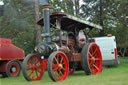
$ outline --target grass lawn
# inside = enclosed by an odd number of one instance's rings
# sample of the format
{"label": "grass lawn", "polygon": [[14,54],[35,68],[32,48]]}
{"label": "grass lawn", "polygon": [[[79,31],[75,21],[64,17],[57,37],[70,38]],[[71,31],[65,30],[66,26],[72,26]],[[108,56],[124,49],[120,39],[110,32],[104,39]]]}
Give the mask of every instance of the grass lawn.
{"label": "grass lawn", "polygon": [[92,75],[88,76],[82,71],[76,72],[72,75],[69,75],[65,81],[57,82],[53,82],[48,75],[47,71],[46,73],[45,71],[44,75],[40,81],[35,81],[29,82],[25,80],[22,74],[22,71],[19,77],[14,77],[4,78],[0,78],[0,85],[128,85],[128,58],[119,58],[119,59],[121,63],[121,64],[116,67],[106,68],[104,68],[101,74],[96,75]]}

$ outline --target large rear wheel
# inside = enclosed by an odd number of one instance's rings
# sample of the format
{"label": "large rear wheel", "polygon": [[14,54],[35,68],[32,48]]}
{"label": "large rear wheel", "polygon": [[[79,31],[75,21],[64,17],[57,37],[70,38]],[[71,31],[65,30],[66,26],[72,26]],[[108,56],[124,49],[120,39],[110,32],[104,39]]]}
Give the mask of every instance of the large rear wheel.
{"label": "large rear wheel", "polygon": [[55,52],[54,52],[49,56],[48,63],[48,68],[47,66],[48,70],[48,73],[50,77],[53,81],[60,81],[65,80],[68,74],[69,70],[69,64],[68,60],[66,56],[63,52],[57,51]]}
{"label": "large rear wheel", "polygon": [[23,69],[23,74],[26,80],[31,81],[35,81],[40,80],[44,73],[43,64],[42,66],[43,63],[41,58],[42,57],[36,54],[30,54],[27,56],[26,57],[23,62],[23,67],[22,71]]}
{"label": "large rear wheel", "polygon": [[101,72],[102,68],[102,57],[101,52],[99,46],[95,43],[88,43],[83,47],[82,52],[82,66],[87,75],[92,74],[96,75],[97,74]]}

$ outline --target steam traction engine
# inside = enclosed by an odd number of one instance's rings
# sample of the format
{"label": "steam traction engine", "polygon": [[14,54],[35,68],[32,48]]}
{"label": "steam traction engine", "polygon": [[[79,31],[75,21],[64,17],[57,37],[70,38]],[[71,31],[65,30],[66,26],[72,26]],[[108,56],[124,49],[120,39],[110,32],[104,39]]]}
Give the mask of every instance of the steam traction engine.
{"label": "steam traction engine", "polygon": [[[53,81],[60,81],[65,80],[68,74],[71,73],[76,70],[81,70],[83,69],[87,75],[94,74],[94,75],[100,73],[102,68],[102,58],[100,50],[97,44],[93,42],[88,42],[88,38],[84,31],[82,31],[86,28],[92,29],[93,28],[102,29],[102,27],[89,22],[70,15],[69,14],[61,13],[52,13],[50,16],[49,11],[49,6],[47,0],[45,3],[45,0],[41,0],[43,1],[40,1],[42,7],[43,13],[43,19],[40,19],[37,24],[44,26],[44,34],[42,34],[42,37],[45,39],[44,42],[39,43],[35,48],[36,53],[31,54],[27,55],[23,62],[23,74],[26,80],[31,81],[33,81],[40,80],[43,75],[44,71],[47,70],[50,77]],[[54,29],[55,33],[53,35],[49,32]]]}

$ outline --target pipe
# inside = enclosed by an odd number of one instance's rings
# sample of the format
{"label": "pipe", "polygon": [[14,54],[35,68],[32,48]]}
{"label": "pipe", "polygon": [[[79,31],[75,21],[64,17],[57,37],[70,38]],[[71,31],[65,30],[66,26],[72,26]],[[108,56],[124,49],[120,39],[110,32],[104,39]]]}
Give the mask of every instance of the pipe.
{"label": "pipe", "polygon": [[46,40],[46,42],[50,43],[51,42],[50,29],[50,8],[48,2],[48,0],[40,0],[39,3],[42,9],[43,14],[44,26],[44,32],[45,32],[44,36]]}
{"label": "pipe", "polygon": [[51,42],[50,29],[50,11],[48,10],[50,10],[49,6],[45,6],[44,8],[43,6],[43,15],[44,25],[44,29],[46,36],[45,35],[46,39],[46,42]]}

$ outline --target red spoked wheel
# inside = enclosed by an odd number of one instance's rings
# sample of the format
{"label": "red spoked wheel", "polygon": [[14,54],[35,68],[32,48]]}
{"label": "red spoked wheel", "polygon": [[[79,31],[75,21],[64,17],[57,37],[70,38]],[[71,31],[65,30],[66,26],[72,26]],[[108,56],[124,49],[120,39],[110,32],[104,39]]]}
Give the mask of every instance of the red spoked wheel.
{"label": "red spoked wheel", "polygon": [[23,74],[26,80],[31,81],[35,81],[40,80],[44,73],[43,64],[41,57],[42,56],[40,56],[36,54],[30,54],[27,56],[26,57],[23,62],[23,67],[22,71],[23,69]]}
{"label": "red spoked wheel", "polygon": [[87,43],[82,50],[82,66],[85,71],[87,75],[92,74],[96,75],[97,74],[101,72],[102,68],[102,57],[101,52],[99,46],[95,43]]}
{"label": "red spoked wheel", "polygon": [[48,68],[47,66],[48,70],[48,73],[50,77],[53,81],[60,81],[65,80],[68,74],[69,70],[69,64],[68,60],[66,56],[63,52],[57,51],[55,52],[54,52],[49,56],[48,63]]}

